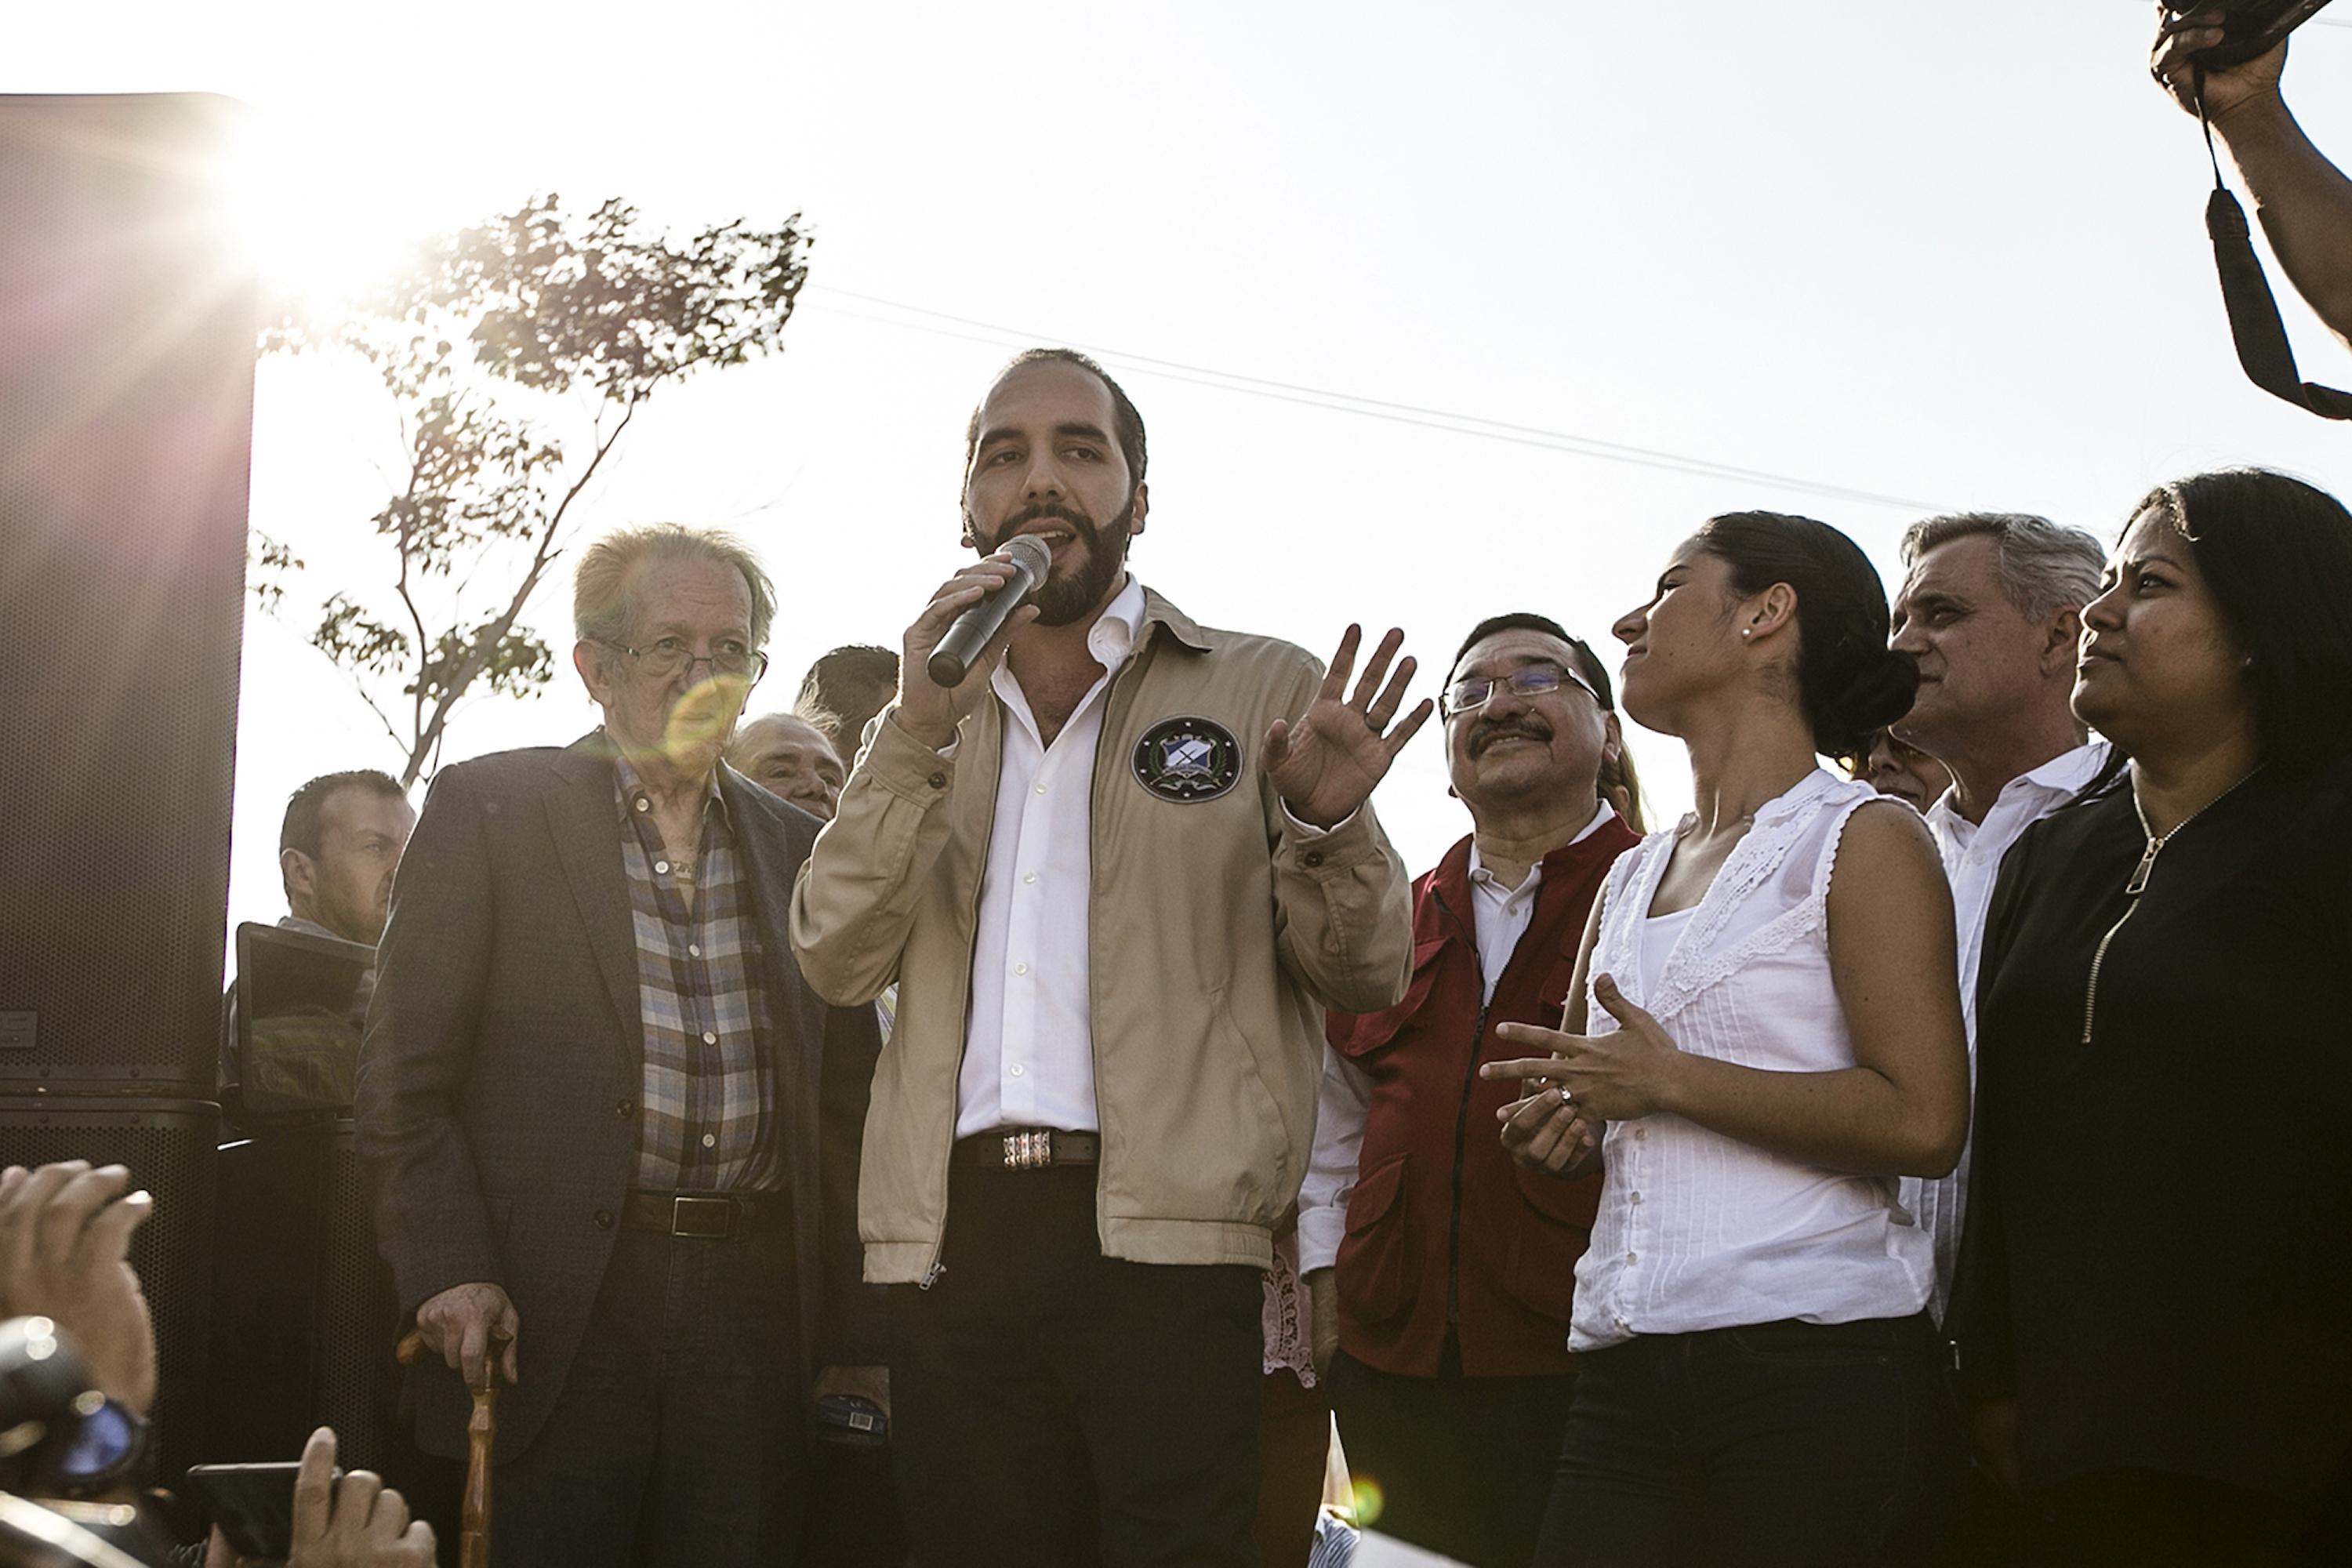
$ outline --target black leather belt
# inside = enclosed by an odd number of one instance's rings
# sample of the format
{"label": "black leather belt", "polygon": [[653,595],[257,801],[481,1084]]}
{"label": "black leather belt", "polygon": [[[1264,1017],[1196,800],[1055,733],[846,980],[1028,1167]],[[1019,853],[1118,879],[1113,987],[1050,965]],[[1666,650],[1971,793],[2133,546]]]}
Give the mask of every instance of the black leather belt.
{"label": "black leather belt", "polygon": [[1099,1161],[1099,1139],[1097,1134],[1043,1128],[1005,1128],[961,1139],[953,1145],[952,1157],[956,1164],[989,1169],[1032,1170],[1067,1165],[1094,1165]]}
{"label": "black leather belt", "polygon": [[784,1223],[790,1217],[790,1200],[787,1193],[709,1194],[631,1190],[622,1214],[627,1226],[680,1237],[732,1241],[765,1232]]}

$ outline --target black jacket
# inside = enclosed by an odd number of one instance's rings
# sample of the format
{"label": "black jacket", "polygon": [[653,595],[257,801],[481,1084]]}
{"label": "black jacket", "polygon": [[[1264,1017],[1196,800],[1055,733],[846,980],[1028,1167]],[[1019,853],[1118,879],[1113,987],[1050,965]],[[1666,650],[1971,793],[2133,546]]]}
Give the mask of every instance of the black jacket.
{"label": "black jacket", "polygon": [[[520,1311],[520,1384],[500,1401],[499,1458],[513,1458],[531,1442],[561,1390],[610,1258],[634,1168],[643,1047],[635,948],[610,757],[594,735],[569,748],[515,750],[450,766],[437,774],[397,877],[356,1083],[356,1148],[383,1255],[391,1267],[404,1315],[446,1288],[473,1280],[500,1283]],[[780,1134],[793,1199],[803,1366],[877,1362],[878,1326],[864,1306],[853,1237],[857,1147],[877,1037],[871,1008],[830,1010],[803,982],[785,931],[792,887],[820,824],[721,765],[719,782],[747,873],[768,991]],[[411,1373],[420,1445],[431,1453],[462,1455],[469,1402],[459,1377],[438,1363]]]}

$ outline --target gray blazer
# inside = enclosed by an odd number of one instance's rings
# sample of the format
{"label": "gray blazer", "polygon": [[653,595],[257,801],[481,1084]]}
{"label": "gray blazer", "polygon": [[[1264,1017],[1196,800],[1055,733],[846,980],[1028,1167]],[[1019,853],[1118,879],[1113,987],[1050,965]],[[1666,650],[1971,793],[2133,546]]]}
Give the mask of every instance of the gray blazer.
{"label": "gray blazer", "polygon": [[[467,1281],[498,1282],[520,1314],[520,1383],[500,1400],[499,1458],[513,1458],[532,1442],[563,1384],[610,1258],[634,1168],[643,1047],[635,948],[609,756],[598,734],[568,747],[514,750],[453,765],[437,773],[398,873],[358,1071],[355,1143],[382,1254],[390,1265],[404,1316],[438,1291]],[[785,930],[793,883],[821,824],[721,765],[719,782],[748,871],[770,998],[777,1115],[793,1197],[802,1366],[877,1362],[854,1245],[856,1154],[877,1041],[871,1008],[831,1010],[803,983]],[[436,1363],[410,1373],[419,1445],[434,1454],[462,1456],[470,1403],[458,1376]]]}

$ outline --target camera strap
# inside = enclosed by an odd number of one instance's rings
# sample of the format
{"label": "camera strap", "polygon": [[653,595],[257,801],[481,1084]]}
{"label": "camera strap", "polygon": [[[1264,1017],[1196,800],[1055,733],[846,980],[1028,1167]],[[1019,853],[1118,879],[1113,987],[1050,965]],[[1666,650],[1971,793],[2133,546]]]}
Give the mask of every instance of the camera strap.
{"label": "camera strap", "polygon": [[2195,81],[2199,113],[2216,186],[2208,202],[2206,220],[2237,353],[2245,374],[2257,386],[2315,415],[2334,419],[2352,419],[2352,395],[2302,380],[2275,300],[2251,239],[2250,223],[2240,203],[2228,189],[2220,168],[2211,123],[2204,103],[2204,72],[2200,66]]}

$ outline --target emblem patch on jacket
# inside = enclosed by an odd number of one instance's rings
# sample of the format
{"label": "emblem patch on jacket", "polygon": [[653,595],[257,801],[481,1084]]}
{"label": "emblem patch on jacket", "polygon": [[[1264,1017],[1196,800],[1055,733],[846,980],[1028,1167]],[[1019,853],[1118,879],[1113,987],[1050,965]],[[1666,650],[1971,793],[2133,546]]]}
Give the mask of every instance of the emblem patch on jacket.
{"label": "emblem patch on jacket", "polygon": [[1242,750],[1230,730],[1202,717],[1179,717],[1162,721],[1147,731],[1139,742],[1132,759],[1134,773],[1144,787],[1158,797],[1181,804],[1206,802],[1228,793],[1241,777]]}

